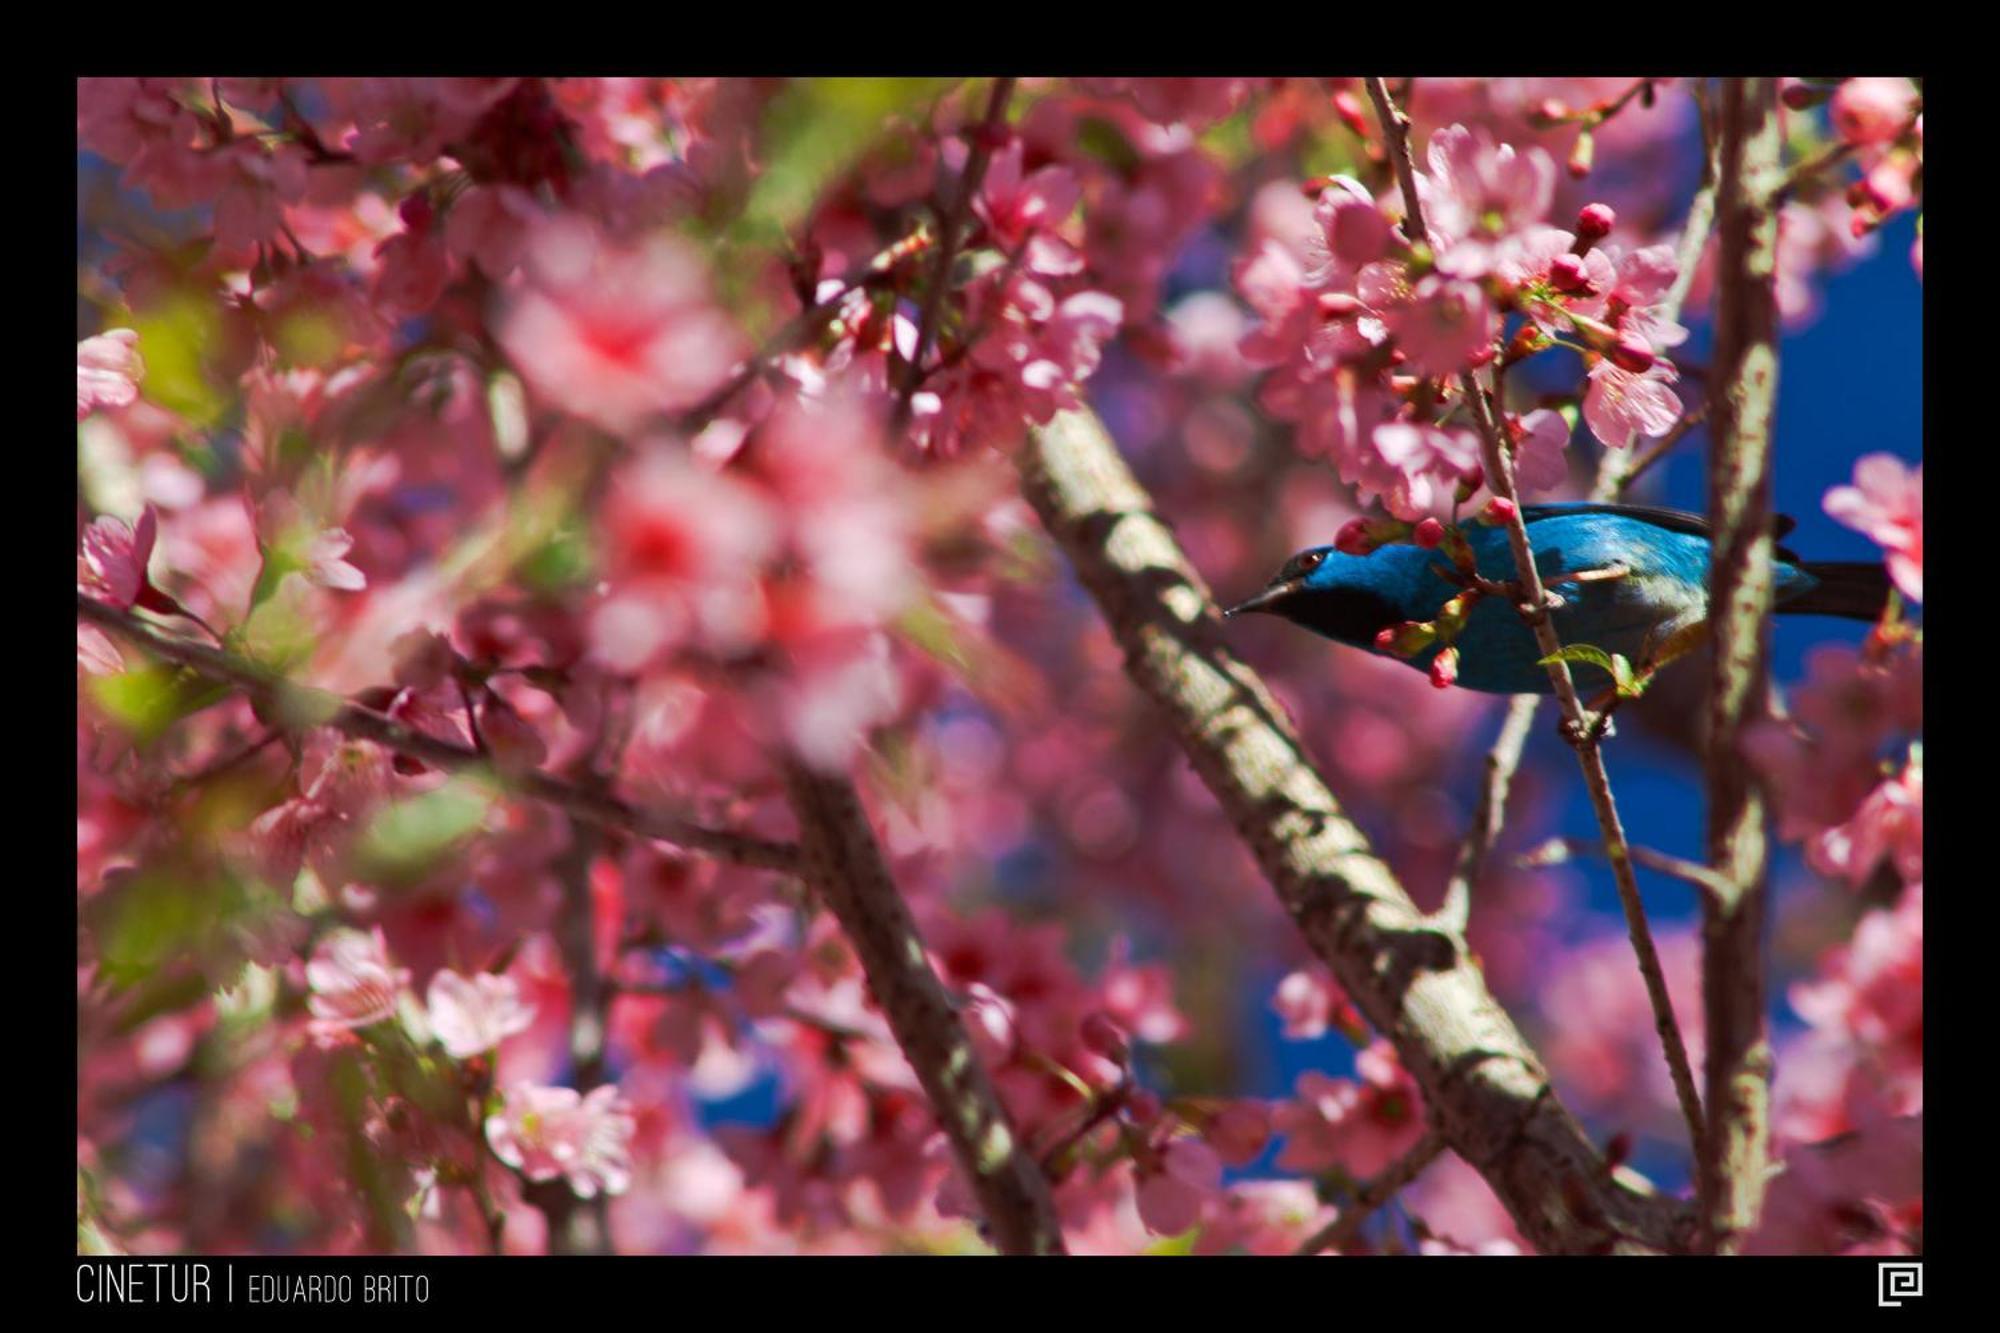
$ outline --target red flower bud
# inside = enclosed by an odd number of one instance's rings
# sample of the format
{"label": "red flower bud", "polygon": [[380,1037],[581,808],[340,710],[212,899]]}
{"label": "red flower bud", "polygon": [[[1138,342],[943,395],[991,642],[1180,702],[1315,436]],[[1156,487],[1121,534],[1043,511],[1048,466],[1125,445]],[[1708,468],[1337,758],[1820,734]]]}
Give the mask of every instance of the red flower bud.
{"label": "red flower bud", "polygon": [[1653,352],[1643,339],[1629,333],[1620,335],[1607,354],[1614,364],[1635,374],[1642,374],[1653,365],[1656,359]]}
{"label": "red flower bud", "polygon": [[1334,320],[1350,318],[1358,314],[1365,308],[1358,296],[1344,292],[1324,292],[1317,297],[1317,306],[1323,318]]}
{"label": "red flower bud", "polygon": [[1551,262],[1549,272],[1550,282],[1557,290],[1570,293],[1587,294],[1592,288],[1584,262],[1578,254],[1568,253],[1556,256]]}
{"label": "red flower bud", "polygon": [[1512,522],[1518,513],[1518,506],[1515,501],[1500,497],[1492,497],[1480,514],[1481,521],[1491,526],[1503,526]]}
{"label": "red flower bud", "polygon": [[1125,1033],[1110,1015],[1100,1010],[1087,1015],[1081,1025],[1080,1038],[1087,1048],[1121,1065],[1125,1062],[1129,1049]]}
{"label": "red flower bud", "polygon": [[1367,555],[1375,549],[1375,543],[1371,540],[1366,519],[1356,518],[1349,521],[1340,528],[1335,537],[1334,545],[1336,550],[1349,555]]}
{"label": "red flower bud", "polygon": [[1416,525],[1413,536],[1415,544],[1424,549],[1434,549],[1442,542],[1444,535],[1444,527],[1436,517],[1426,517]]}
{"label": "red flower bud", "polygon": [[411,232],[421,234],[428,230],[434,218],[434,210],[428,191],[418,190],[406,195],[399,206],[398,213],[406,228]]}
{"label": "red flower bud", "polygon": [[1332,104],[1336,113],[1347,128],[1357,136],[1366,139],[1369,133],[1369,122],[1358,98],[1350,90],[1342,90],[1333,94]]}
{"label": "red flower bud", "polygon": [[1610,234],[1616,224],[1616,214],[1610,206],[1602,203],[1593,203],[1581,209],[1576,220],[1575,233],[1579,241],[1593,243],[1604,238]]}
{"label": "red flower bud", "polygon": [[1440,689],[1448,688],[1458,679],[1459,655],[1456,647],[1445,647],[1432,661],[1429,668],[1429,678],[1434,687]]}

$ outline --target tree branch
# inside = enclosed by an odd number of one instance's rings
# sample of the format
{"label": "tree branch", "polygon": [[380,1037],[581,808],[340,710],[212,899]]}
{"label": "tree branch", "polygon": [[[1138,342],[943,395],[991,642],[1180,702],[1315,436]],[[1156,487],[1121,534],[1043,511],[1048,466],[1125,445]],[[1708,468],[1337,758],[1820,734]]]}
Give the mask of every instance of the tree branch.
{"label": "tree branch", "polygon": [[983,123],[972,138],[958,190],[942,211],[937,251],[931,279],[920,314],[916,344],[898,387],[893,426],[899,431],[909,420],[912,400],[923,377],[923,362],[937,334],[937,324],[952,268],[959,252],[963,223],[982,184],[999,129],[1003,124],[1016,79],[1009,76],[995,78]]}
{"label": "tree branch", "polygon": [[[1550,605],[1518,505],[1512,461],[1496,411],[1473,371],[1462,372],[1459,384],[1478,431],[1487,486],[1494,496],[1516,503],[1505,527],[1523,596],[1519,611],[1533,632],[1542,657],[1549,658],[1548,673],[1578,759],[1611,864],[1631,939],[1654,1013],[1655,1025],[1697,1161],[1703,1156],[1705,1137],[1701,1106],[1694,1087],[1692,1071],[1645,915],[1624,833],[1597,738],[1587,723],[1567,662],[1558,657],[1562,647],[1549,613]],[[1421,218],[1407,118],[1396,110],[1382,79],[1370,79],[1369,84],[1406,197],[1406,233],[1411,241],[1429,243]]]}
{"label": "tree branch", "polygon": [[1720,151],[1718,301],[1715,371],[1710,387],[1712,433],[1709,508],[1712,525],[1709,604],[1715,646],[1706,763],[1709,800],[1708,859],[1728,889],[1703,900],[1703,990],[1707,1029],[1707,1095],[1712,1117],[1709,1151],[1701,1161],[1707,1232],[1718,1251],[1732,1252],[1755,1222],[1765,1192],[1771,1054],[1765,1027],[1762,943],[1767,850],[1764,803],[1752,770],[1741,758],[1741,735],[1760,714],[1768,689],[1768,640],[1773,589],[1770,483],[1770,448],[1778,362],[1775,263],[1778,219],[1773,202],[1782,174],[1777,89],[1774,79],[1728,79],[1722,89]]}
{"label": "tree branch", "polygon": [[1062,1254],[1062,1235],[1049,1188],[1037,1161],[1010,1122],[947,991],[930,966],[914,920],[895,885],[852,783],[793,762],[787,763],[786,786],[800,825],[805,871],[855,949],[876,1001],[925,1091],[982,1210],[995,1247],[1007,1254]]}
{"label": "tree branch", "polygon": [[[236,688],[267,705],[266,711],[293,726],[325,725],[445,769],[490,768],[490,759],[478,751],[422,733],[330,692],[293,683],[259,665],[224,651],[165,635],[127,611],[112,608],[78,592],[78,616],[113,631],[157,657],[186,666],[205,678]],[[741,865],[795,873],[801,864],[797,847],[727,830],[711,828],[656,809],[635,806],[605,793],[593,792],[539,770],[502,777],[515,794],[538,800],[592,823],[673,844]]]}
{"label": "tree branch", "polygon": [[1338,1216],[1300,1246],[1296,1253],[1301,1256],[1312,1256],[1330,1248],[1342,1254],[1352,1247],[1367,1219],[1410,1183],[1444,1151],[1447,1145],[1436,1132],[1428,1132],[1410,1150],[1361,1187],[1347,1207],[1341,1209]]}
{"label": "tree branch", "polygon": [[1684,1249],[1686,1213],[1671,1200],[1642,1195],[1613,1181],[1604,1161],[1554,1095],[1542,1064],[1489,990],[1460,933],[1428,923],[1313,768],[1290,722],[1257,674],[1229,651],[1212,597],[1094,416],[1076,410],[1034,430],[1019,457],[1025,494],[1097,603],[1125,653],[1127,673],[1154,702],[1318,957],[1328,965],[1369,1021],[1394,1044],[1446,1142],[1485,1176],[1531,1243],[1549,1252]]}
{"label": "tree branch", "polygon": [[1471,892],[1486,858],[1504,825],[1506,802],[1541,700],[1538,695],[1519,695],[1511,699],[1499,732],[1485,760],[1484,780],[1471,826],[1462,841],[1444,900],[1433,920],[1444,929],[1462,933],[1469,924]]}

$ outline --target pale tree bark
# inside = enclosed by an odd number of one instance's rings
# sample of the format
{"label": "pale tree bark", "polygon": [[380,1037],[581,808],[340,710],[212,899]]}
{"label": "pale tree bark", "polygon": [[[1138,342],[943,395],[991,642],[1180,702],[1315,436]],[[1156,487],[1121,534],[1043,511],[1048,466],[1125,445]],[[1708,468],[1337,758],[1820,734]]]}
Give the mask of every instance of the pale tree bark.
{"label": "pale tree bark", "polygon": [[851,781],[792,762],[785,773],[788,793],[799,822],[805,873],[855,949],[875,999],[925,1091],[982,1211],[994,1246],[1007,1254],[1062,1254],[1062,1237],[1046,1177],[1007,1116],[947,991],[931,967],[915,922],[898,890]]}
{"label": "pale tree bark", "polygon": [[1713,428],[1708,512],[1714,525],[1710,577],[1710,622],[1715,642],[1706,765],[1709,803],[1708,858],[1727,890],[1703,896],[1703,984],[1707,1048],[1706,1095],[1711,1131],[1701,1166],[1706,1234],[1716,1249],[1732,1252],[1755,1222],[1765,1190],[1771,1057],[1765,1017],[1764,923],[1767,840],[1765,804],[1740,747],[1744,729],[1761,715],[1768,692],[1768,645],[1772,590],[1770,451],[1778,360],[1775,279],[1777,224],[1775,193],[1783,182],[1776,79],[1728,79],[1721,86],[1717,218],[1719,236],[1717,336],[1710,405]]}
{"label": "pale tree bark", "polygon": [[1544,1066],[1491,993],[1459,930],[1426,919],[1342,808],[1306,755],[1294,728],[1261,679],[1227,648],[1213,599],[1094,415],[1074,410],[1035,430],[1020,456],[1025,494],[1099,606],[1125,654],[1128,674],[1151,699],[1266,875],[1315,954],[1328,965],[1370,1023],[1390,1041],[1421,1088],[1435,1132],[1488,1180],[1529,1242],[1545,1252],[1675,1251],[1692,1240],[1689,1211],[1673,1200],[1637,1190],[1613,1171],[1556,1097]]}

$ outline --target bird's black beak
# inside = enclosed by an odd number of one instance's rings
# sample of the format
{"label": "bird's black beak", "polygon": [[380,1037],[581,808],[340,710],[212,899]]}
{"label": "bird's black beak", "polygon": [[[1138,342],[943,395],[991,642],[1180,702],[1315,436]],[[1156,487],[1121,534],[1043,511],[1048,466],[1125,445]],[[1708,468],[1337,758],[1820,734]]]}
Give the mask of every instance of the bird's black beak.
{"label": "bird's black beak", "polygon": [[1251,598],[1224,611],[1224,617],[1232,617],[1240,613],[1264,611],[1271,611],[1276,604],[1297,591],[1301,585],[1296,579],[1274,583]]}

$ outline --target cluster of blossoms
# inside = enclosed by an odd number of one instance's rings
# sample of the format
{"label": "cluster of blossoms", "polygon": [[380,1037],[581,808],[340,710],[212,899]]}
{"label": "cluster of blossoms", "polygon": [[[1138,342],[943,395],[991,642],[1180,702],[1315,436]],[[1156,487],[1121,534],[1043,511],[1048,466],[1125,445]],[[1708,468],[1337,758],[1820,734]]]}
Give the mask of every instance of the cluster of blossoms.
{"label": "cluster of blossoms", "polygon": [[[1394,516],[1411,522],[1447,515],[1480,485],[1479,442],[1463,401],[1460,377],[1489,364],[1501,370],[1560,342],[1576,351],[1590,367],[1580,415],[1604,444],[1622,448],[1671,430],[1683,408],[1671,386],[1678,376],[1663,352],[1685,338],[1685,330],[1662,313],[1677,272],[1669,246],[1627,247],[1613,240],[1617,214],[1603,203],[1586,206],[1568,232],[1547,224],[1558,168],[1544,151],[1496,142],[1485,129],[1453,125],[1430,136],[1427,171],[1414,177],[1428,242],[1414,242],[1394,224],[1402,204],[1382,202],[1352,178],[1333,177],[1320,188],[1309,219],[1276,220],[1236,272],[1237,286],[1263,320],[1243,341],[1245,358],[1269,369],[1259,399],[1272,414],[1297,423],[1300,451],[1328,459],[1364,502],[1378,496]],[[1522,493],[1548,492],[1566,481],[1570,423],[1560,412],[1539,409],[1505,416],[1504,425]],[[1519,315],[1518,327],[1502,345],[1506,317]]]}
{"label": "cluster of blossoms", "polygon": [[[1409,538],[1434,543],[1484,484],[1462,377],[1574,373],[1571,393],[1498,396],[1523,491],[1565,486],[1575,421],[1618,448],[1676,427],[1676,267],[1658,159],[1686,147],[1687,104],[1625,80],[1419,80],[1411,94],[1427,240],[1417,245],[1355,80],[1024,79],[1007,90],[912,81],[832,165],[789,158],[786,125],[842,136],[847,103],[809,80],[84,79],[77,132],[93,180],[86,257],[105,330],[78,342],[78,592],[102,608],[346,698],[400,736],[193,685],[117,634],[78,622],[79,1167],[92,1221],[133,1249],[536,1251],[568,1245],[559,1198],[605,1197],[616,1250],[831,1251],[978,1245],[974,1197],[846,939],[799,876],[681,849],[526,798],[524,782],[780,841],[798,836],[782,776],[792,763],[853,776],[938,973],[1022,1143],[1047,1172],[1071,1250],[1132,1253],[1192,1232],[1196,1251],[1290,1252],[1423,1135],[1416,1082],[1275,909],[1237,835],[1130,682],[1087,602],[1046,594],[1051,568],[1006,457],[1030,427],[1089,401],[1113,425],[1198,567],[1244,582],[1380,501]],[[1486,703],[1370,658],[1284,645],[1271,681],[1379,848],[1414,885],[1444,882],[1464,817],[1455,780]],[[1776,773],[1839,766],[1851,803],[1785,812],[1829,874],[1920,873],[1920,765],[1884,782],[1879,748],[1809,685],[1769,756]],[[1532,991],[1565,904],[1559,875],[1498,864],[1482,879],[1474,945],[1504,998]],[[1853,1068],[1912,1050],[1885,987],[1902,955],[1870,935],[1798,1004]],[[1243,1096],[1248,1064],[1193,1006],[1269,987],[1268,959],[1287,969],[1271,1004],[1285,1038],[1336,1045],[1355,1065]],[[1525,1243],[1475,1171],[1441,1161],[1410,1205],[1425,1252],[1517,1252]],[[1829,510],[1882,542],[1908,597],[1921,599],[1921,485],[1870,463]],[[1553,1045],[1562,1077],[1638,1061],[1651,1027],[1643,1005],[1598,1005],[1593,988],[1570,1048]],[[1832,119],[1869,172],[1900,170],[1922,134],[1844,86]],[[1903,700],[1916,659],[1886,640],[1853,671]],[[754,1123],[712,1123],[715,1103],[768,1089],[776,1109]],[[1303,158],[1337,167],[1309,199],[1268,168]],[[132,1146],[170,1121],[184,1149],[172,1170]],[[1297,429],[1294,451],[1261,439],[1251,396]],[[1525,774],[1512,818],[1544,821],[1546,794]],[[1807,299],[1820,255],[1780,275]]]}
{"label": "cluster of blossoms", "polygon": [[[1890,617],[1872,633],[1860,650],[1829,646],[1815,650],[1808,664],[1808,679],[1794,694],[1788,720],[1764,722],[1748,739],[1750,754],[1778,795],[1780,837],[1803,841],[1808,863],[1822,874],[1861,889],[1885,862],[1905,884],[1921,883],[1923,852],[1923,772],[1920,740],[1923,718],[1922,637],[1898,617]],[[1872,537],[1883,549],[1895,588],[1912,602],[1922,601],[1922,468],[1911,469],[1892,456],[1877,454],[1858,461],[1854,483],[1832,489],[1824,500],[1828,514]]]}

